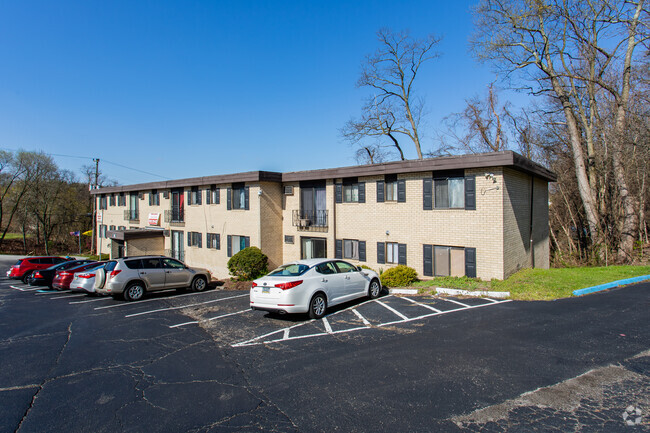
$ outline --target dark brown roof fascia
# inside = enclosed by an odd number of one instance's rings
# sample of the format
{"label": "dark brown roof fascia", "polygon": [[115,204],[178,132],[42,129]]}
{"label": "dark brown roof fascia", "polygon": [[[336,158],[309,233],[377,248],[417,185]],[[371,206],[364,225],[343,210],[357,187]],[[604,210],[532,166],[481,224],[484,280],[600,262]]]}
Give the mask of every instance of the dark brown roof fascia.
{"label": "dark brown roof fascia", "polygon": [[119,192],[144,191],[154,189],[167,189],[181,187],[185,187],[242,182],[256,182],[260,181],[277,182],[282,182],[282,174],[276,172],[256,171],[251,172],[237,173],[233,174],[219,175],[154,182],[128,185],[122,186],[106,187],[91,191],[91,194],[105,194]]}
{"label": "dark brown roof fascia", "polygon": [[295,172],[283,173],[281,181],[286,182],[353,177],[372,176],[392,174],[474,168],[505,166],[537,176],[548,181],[556,181],[555,174],[543,167],[512,151],[502,151],[489,153],[455,156],[448,156],[419,160],[400,161],[377,164]]}
{"label": "dark brown roof fascia", "polygon": [[160,229],[129,229],[125,230],[111,230],[107,231],[107,238],[112,239],[121,240],[125,240],[141,238],[160,237],[164,236],[164,231]]}

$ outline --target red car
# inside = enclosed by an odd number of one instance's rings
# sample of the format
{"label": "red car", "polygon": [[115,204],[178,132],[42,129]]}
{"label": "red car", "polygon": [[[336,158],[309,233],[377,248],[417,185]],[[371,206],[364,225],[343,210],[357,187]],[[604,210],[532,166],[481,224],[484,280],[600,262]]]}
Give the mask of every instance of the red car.
{"label": "red car", "polygon": [[45,269],[57,264],[67,261],[68,259],[62,257],[50,256],[42,256],[40,257],[28,257],[20,259],[11,267],[7,273],[7,277],[15,279],[21,279],[23,283],[27,283],[27,278],[34,272],[41,269]]}
{"label": "red car", "polygon": [[83,272],[106,262],[91,262],[93,263],[88,263],[68,269],[62,270],[57,271],[52,282],[53,288],[60,290],[66,290],[70,289],[70,283],[72,282],[75,273]]}

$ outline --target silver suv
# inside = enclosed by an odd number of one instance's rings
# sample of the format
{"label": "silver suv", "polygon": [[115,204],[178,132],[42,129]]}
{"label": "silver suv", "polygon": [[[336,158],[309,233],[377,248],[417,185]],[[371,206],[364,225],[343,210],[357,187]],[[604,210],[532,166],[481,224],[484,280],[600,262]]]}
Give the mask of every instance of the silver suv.
{"label": "silver suv", "polygon": [[102,294],[107,294],[117,297],[121,295],[128,301],[136,301],[142,298],[146,292],[150,292],[173,288],[179,289],[190,288],[195,291],[202,291],[206,289],[211,279],[211,274],[207,269],[191,268],[173,258],[161,256],[139,256],[135,257],[125,257],[108,261],[105,266],[96,271],[95,286],[95,292]]}

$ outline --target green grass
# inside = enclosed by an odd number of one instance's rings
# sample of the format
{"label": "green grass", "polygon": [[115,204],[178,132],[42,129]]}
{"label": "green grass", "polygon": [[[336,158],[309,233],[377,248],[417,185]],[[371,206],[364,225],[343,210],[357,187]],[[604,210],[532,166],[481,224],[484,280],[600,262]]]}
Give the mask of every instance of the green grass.
{"label": "green grass", "polygon": [[525,269],[518,272],[503,281],[499,280],[483,281],[478,279],[449,277],[440,277],[429,280],[415,282],[414,287],[420,288],[420,292],[428,292],[434,287],[442,287],[469,290],[480,290],[509,291],[512,299],[525,300],[549,300],[572,296],[573,290],[589,287],[614,281],[644,275],[650,275],[650,266],[610,266],[603,267],[562,268],[546,269]]}
{"label": "green grass", "polygon": [[[5,240],[22,239],[23,237],[22,233],[15,233],[7,232],[4,238]],[[31,238],[31,236],[27,234],[27,238]]]}

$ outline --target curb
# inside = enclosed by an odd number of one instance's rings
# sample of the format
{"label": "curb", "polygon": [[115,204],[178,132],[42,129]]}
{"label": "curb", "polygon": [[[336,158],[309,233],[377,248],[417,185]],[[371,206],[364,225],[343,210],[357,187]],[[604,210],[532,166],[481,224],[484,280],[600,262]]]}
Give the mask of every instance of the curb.
{"label": "curb", "polygon": [[479,297],[483,296],[488,297],[504,299],[510,296],[510,292],[483,291],[472,291],[456,289],[440,288],[436,288],[437,293],[441,293],[451,295],[458,295]]}
{"label": "curb", "polygon": [[621,286],[635,283],[643,281],[650,279],[650,275],[642,276],[619,280],[612,282],[586,288],[576,290],[572,292],[574,296],[580,296],[601,291]]}
{"label": "curb", "polygon": [[418,294],[418,289],[394,288],[396,289],[389,289],[389,293],[392,294],[406,294],[411,295]]}

